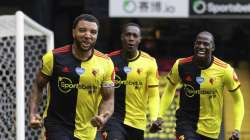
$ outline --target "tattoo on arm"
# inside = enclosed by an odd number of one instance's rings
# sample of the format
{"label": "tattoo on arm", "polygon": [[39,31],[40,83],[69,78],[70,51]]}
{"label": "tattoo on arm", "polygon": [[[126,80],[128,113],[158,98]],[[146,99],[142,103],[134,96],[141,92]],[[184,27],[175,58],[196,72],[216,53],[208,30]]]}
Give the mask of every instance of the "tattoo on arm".
{"label": "tattoo on arm", "polygon": [[104,113],[109,112],[109,116],[108,116],[109,118],[112,114],[114,110],[114,88],[112,87],[103,87],[102,90],[102,100],[99,107],[99,114],[103,114]]}
{"label": "tattoo on arm", "polygon": [[32,114],[37,113],[37,109],[41,101],[44,87],[46,86],[49,80],[49,77],[40,72],[38,72],[38,73],[32,87],[32,90],[30,98],[30,110]]}

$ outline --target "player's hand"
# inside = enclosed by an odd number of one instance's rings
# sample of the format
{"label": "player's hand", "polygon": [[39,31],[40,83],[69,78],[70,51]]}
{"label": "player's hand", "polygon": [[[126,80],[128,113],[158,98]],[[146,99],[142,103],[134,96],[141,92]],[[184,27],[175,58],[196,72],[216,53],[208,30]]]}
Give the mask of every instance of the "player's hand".
{"label": "player's hand", "polygon": [[233,131],[231,137],[230,136],[229,140],[240,140],[240,134],[238,130],[234,130],[236,131]]}
{"label": "player's hand", "polygon": [[164,122],[162,119],[158,119],[152,123],[150,128],[149,131],[151,133],[155,133],[161,130],[162,129],[161,126]]}
{"label": "player's hand", "polygon": [[40,115],[38,114],[30,114],[30,127],[33,128],[38,128],[42,127],[42,119]]}
{"label": "player's hand", "polygon": [[108,116],[110,116],[110,114],[111,113],[107,112],[106,113],[94,116],[91,120],[91,122],[92,126],[97,127],[99,129],[101,129],[107,121],[108,120]]}

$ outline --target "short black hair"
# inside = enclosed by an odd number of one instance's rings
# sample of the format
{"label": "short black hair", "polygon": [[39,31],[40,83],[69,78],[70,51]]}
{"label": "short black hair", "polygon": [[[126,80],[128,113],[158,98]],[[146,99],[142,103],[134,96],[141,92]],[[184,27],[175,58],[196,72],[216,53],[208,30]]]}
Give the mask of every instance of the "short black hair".
{"label": "short black hair", "polygon": [[141,32],[141,26],[138,24],[133,22],[129,22],[129,23],[123,25],[122,29],[122,33],[124,33],[127,27],[130,26],[135,26],[139,28]]}
{"label": "short black hair", "polygon": [[201,34],[206,34],[210,36],[211,36],[211,37],[212,41],[211,39],[212,43],[212,46],[215,47],[214,35],[210,32],[205,30],[200,32],[199,32],[196,38]]}
{"label": "short black hair", "polygon": [[78,16],[77,16],[74,21],[73,24],[72,28],[75,29],[79,21],[84,20],[90,22],[95,22],[97,25],[99,29],[99,21],[95,16],[88,14],[82,14]]}

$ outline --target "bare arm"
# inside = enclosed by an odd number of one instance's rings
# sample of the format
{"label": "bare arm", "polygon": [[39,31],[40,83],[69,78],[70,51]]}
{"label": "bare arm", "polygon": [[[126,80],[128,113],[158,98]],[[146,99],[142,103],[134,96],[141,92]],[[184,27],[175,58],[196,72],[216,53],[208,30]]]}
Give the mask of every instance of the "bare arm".
{"label": "bare arm", "polygon": [[108,118],[113,114],[114,110],[114,88],[112,87],[104,87],[106,88],[102,88],[102,100],[99,107],[99,114],[102,114],[109,113]]}
{"label": "bare arm", "polygon": [[93,119],[91,121],[92,125],[100,129],[100,128],[104,127],[103,126],[111,116],[113,114],[114,110],[114,87],[103,87],[101,92],[102,96],[102,98],[101,102],[99,106],[99,114],[97,116],[93,117]]}
{"label": "bare arm", "polygon": [[48,76],[45,75],[39,71],[37,74],[36,78],[32,87],[32,92],[30,98],[30,123],[31,127],[39,127],[41,122],[41,118],[39,114],[37,113],[39,104],[40,104],[42,98],[43,90],[43,89],[47,84],[49,80]]}

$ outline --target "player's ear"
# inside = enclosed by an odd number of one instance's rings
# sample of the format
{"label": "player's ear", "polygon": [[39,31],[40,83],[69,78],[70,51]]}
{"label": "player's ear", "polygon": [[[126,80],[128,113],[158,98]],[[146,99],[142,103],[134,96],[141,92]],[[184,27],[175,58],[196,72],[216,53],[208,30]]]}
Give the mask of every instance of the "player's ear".
{"label": "player's ear", "polygon": [[75,38],[75,29],[72,29],[72,37]]}
{"label": "player's ear", "polygon": [[122,32],[121,37],[122,42],[124,40],[124,36]]}
{"label": "player's ear", "polygon": [[141,43],[142,37],[140,34],[139,39],[139,43]]}
{"label": "player's ear", "polygon": [[212,42],[212,51],[216,50],[215,49],[215,44],[216,43]]}

